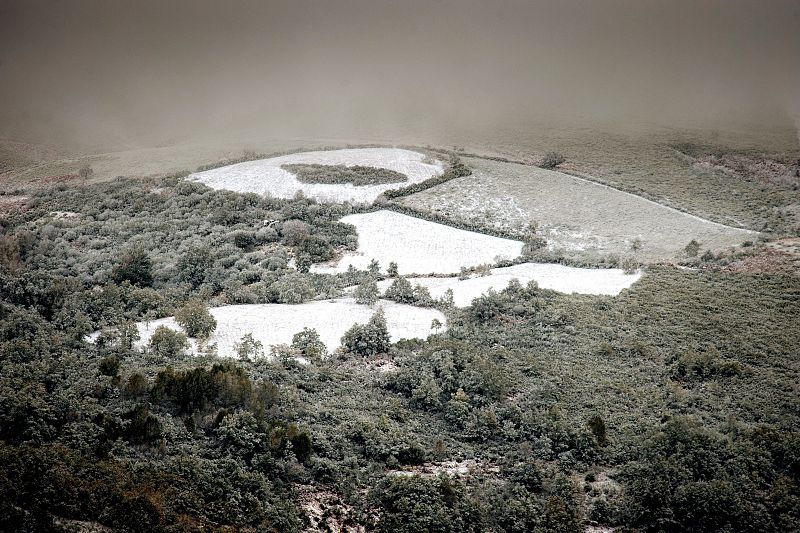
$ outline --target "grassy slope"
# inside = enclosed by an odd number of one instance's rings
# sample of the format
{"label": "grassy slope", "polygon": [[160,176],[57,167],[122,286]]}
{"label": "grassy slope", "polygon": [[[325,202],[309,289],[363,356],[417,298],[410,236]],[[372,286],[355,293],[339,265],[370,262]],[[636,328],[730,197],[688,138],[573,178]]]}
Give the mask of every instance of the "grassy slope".
{"label": "grassy slope", "polygon": [[482,138],[466,137],[458,141],[468,149],[485,154],[496,153],[513,159],[534,162],[547,151],[554,150],[565,154],[567,162],[562,168],[573,170],[623,190],[637,193],[666,205],[726,224],[760,230],[772,216],[772,207],[797,202],[797,192],[789,189],[768,188],[736,179],[718,172],[702,171],[692,167],[672,146],[682,143],[710,144],[736,151],[744,150],[772,154],[783,154],[796,158],[800,153],[797,132],[792,124],[767,130],[754,128],[735,131],[711,131],[644,128],[640,131],[612,132],[602,128],[543,128],[507,129]]}

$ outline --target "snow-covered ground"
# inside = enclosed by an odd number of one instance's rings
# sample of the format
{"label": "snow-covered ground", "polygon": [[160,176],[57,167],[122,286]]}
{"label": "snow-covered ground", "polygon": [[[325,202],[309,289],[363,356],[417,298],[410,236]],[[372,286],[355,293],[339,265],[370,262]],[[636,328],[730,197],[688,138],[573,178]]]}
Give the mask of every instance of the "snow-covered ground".
{"label": "snow-covered ground", "polygon": [[351,264],[358,269],[366,269],[372,259],[376,259],[384,272],[391,261],[397,262],[399,274],[450,274],[460,272],[461,267],[471,267],[483,264],[494,264],[499,259],[512,259],[520,256],[523,246],[522,242],[459,229],[390,211],[382,210],[376,212],[345,216],[340,221],[355,226],[358,234],[358,248],[356,253],[344,255],[335,265],[316,265],[312,271],[321,273],[345,272]]}
{"label": "snow-covered ground", "polygon": [[[244,162],[192,174],[187,179],[207,184],[211,188],[243,192],[266,193],[279,198],[292,198],[300,191],[318,201],[364,203],[370,203],[387,190],[400,188],[443,174],[443,165],[438,161],[431,163],[424,162],[425,156],[421,153],[403,149],[389,148],[361,148],[324,151],[301,152],[273,158]],[[361,186],[355,186],[351,184],[317,184],[300,182],[295,175],[280,167],[287,164],[308,164],[356,166],[364,166],[391,170],[402,173],[408,177],[406,182]]]}
{"label": "snow-covered ground", "polygon": [[[539,287],[566,293],[574,293],[600,295],[617,295],[624,289],[629,287],[641,277],[641,272],[626,275],[622,269],[600,269],[578,268],[555,264],[525,263],[509,267],[492,269],[491,275],[460,280],[456,278],[409,278],[410,284],[426,286],[434,298],[439,298],[445,294],[448,289],[452,289],[455,305],[459,307],[469,306],[473,299],[487,293],[491,289],[499,291],[507,287],[511,279],[517,279],[524,286],[531,281],[536,281]],[[379,283],[379,289],[384,292],[391,284],[393,280],[385,280]]]}
{"label": "snow-covered ground", "polygon": [[[263,344],[265,353],[269,354],[270,345],[290,344],[294,335],[305,327],[315,328],[330,352],[339,347],[342,335],[355,323],[367,323],[378,309],[383,308],[392,342],[407,338],[425,338],[432,333],[431,326],[433,319],[438,319],[442,324],[446,324],[446,317],[438,310],[422,308],[381,300],[373,307],[358,304],[351,298],[310,302],[296,305],[280,304],[265,304],[235,305],[211,308],[210,312],[217,321],[217,326],[209,341],[217,346],[218,355],[225,357],[236,357],[235,344],[239,342],[245,334],[251,333],[254,339]],[[162,325],[177,331],[183,331],[172,317],[137,324],[140,337],[137,346],[145,346],[157,327]],[[191,351],[197,354],[197,343],[191,338]],[[96,340],[97,333],[89,337]]]}

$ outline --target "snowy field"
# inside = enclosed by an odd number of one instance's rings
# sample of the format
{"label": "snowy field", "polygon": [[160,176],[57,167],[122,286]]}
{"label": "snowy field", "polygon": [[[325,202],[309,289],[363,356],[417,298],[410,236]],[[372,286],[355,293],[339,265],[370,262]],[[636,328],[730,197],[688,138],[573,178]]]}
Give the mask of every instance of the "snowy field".
{"label": "snowy field", "polygon": [[[280,198],[292,198],[300,191],[307,196],[325,202],[371,203],[381,194],[387,190],[401,188],[443,174],[442,162],[427,163],[423,154],[403,149],[387,148],[363,148],[304,152],[266,159],[245,162],[191,174],[187,179],[207,184],[210,188],[271,195]],[[355,166],[364,166],[392,170],[408,176],[406,182],[359,186],[348,184],[317,184],[300,182],[295,175],[280,167],[287,164],[307,164]]]}
{"label": "snowy field", "polygon": [[354,225],[358,234],[358,250],[353,254],[347,254],[334,265],[315,265],[312,271],[323,273],[345,272],[351,264],[358,269],[366,269],[372,259],[376,259],[384,272],[391,261],[397,262],[399,274],[451,274],[460,272],[461,267],[471,267],[483,264],[495,264],[499,258],[512,259],[520,256],[523,246],[522,242],[459,229],[390,211],[383,210],[371,213],[350,215],[342,218],[341,222]]}
{"label": "snowy field", "polygon": [[[355,323],[366,323],[379,308],[383,308],[392,342],[409,338],[425,338],[432,333],[431,324],[434,318],[446,325],[446,317],[438,310],[422,308],[381,300],[373,307],[357,304],[352,298],[310,302],[296,305],[280,304],[266,304],[236,305],[211,308],[210,312],[217,321],[217,326],[209,341],[217,345],[218,355],[225,357],[236,357],[235,346],[247,332],[263,344],[265,353],[269,354],[269,347],[278,344],[290,344],[294,335],[305,327],[315,328],[330,352],[339,347],[342,335]],[[157,327],[162,325],[178,331],[183,331],[172,316],[144,323],[137,324],[140,337],[137,347],[146,345]],[[197,354],[197,343],[191,338],[192,352]]]}
{"label": "snowy field", "polygon": [[[626,275],[622,269],[595,269],[570,267],[557,264],[525,263],[509,267],[492,269],[491,275],[460,280],[456,278],[409,278],[410,284],[426,286],[434,298],[441,298],[449,288],[453,291],[454,302],[457,307],[469,306],[473,299],[487,293],[491,289],[499,291],[507,287],[511,279],[517,279],[524,286],[531,281],[537,281],[539,288],[556,290],[560,292],[599,295],[617,295],[623,290],[629,287],[641,277],[641,272]],[[390,286],[393,280],[384,280],[379,283],[379,289],[383,292]]]}
{"label": "snowy field", "polygon": [[[469,222],[511,231],[523,231],[530,223],[536,223],[539,235],[546,239],[551,250],[565,252],[568,256],[590,260],[606,254],[633,255],[641,261],[655,261],[682,257],[684,246],[694,238],[706,249],[723,249],[758,237],[753,231],[726,226],[691,215],[626,192],[563,173],[534,167],[475,158],[463,158],[473,171],[472,175],[450,181],[397,200],[401,204],[417,209],[427,210],[460,222]],[[639,250],[631,249],[638,238]]]}

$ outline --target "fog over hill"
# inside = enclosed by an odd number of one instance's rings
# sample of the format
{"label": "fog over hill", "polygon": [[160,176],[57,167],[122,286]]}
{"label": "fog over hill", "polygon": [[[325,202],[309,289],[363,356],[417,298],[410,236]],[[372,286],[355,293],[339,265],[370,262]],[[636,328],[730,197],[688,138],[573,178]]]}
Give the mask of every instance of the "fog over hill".
{"label": "fog over hill", "polygon": [[468,0],[413,1],[355,0],[336,2],[273,0],[268,2],[154,1],[121,2],[81,1],[0,1],[0,136],[113,149],[155,145],[204,138],[313,136],[318,138],[437,139],[520,124],[637,123],[711,127],[754,123],[790,125],[800,91],[800,5],[791,0],[756,2],[729,0],[660,2],[650,0],[495,2]]}

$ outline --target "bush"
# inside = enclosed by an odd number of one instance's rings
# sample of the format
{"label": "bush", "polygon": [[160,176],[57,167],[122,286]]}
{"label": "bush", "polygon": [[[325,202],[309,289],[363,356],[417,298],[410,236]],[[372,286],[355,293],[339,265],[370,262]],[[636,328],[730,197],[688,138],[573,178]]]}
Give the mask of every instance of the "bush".
{"label": "bush", "polygon": [[406,278],[401,276],[402,277],[397,277],[386,291],[384,297],[400,303],[412,304],[415,300],[414,290],[410,282]]}
{"label": "bush", "polygon": [[190,283],[193,289],[196,289],[205,282],[207,275],[213,264],[213,259],[208,248],[203,245],[198,247],[192,247],[182,254],[177,263],[177,266],[182,280]]}
{"label": "bush", "polygon": [[351,183],[356,186],[361,186],[381,184],[398,183],[407,181],[407,176],[399,172],[387,169],[356,165],[351,167],[339,165],[303,164],[285,164],[280,167],[296,175],[298,181],[306,183],[335,184],[342,184]]}
{"label": "bush", "polygon": [[287,274],[271,286],[276,291],[278,302],[281,303],[298,304],[313,298],[316,293],[314,287],[308,277],[301,273]]}
{"label": "bush", "polygon": [[162,325],[160,325],[155,330],[149,341],[149,348],[152,353],[167,358],[173,358],[183,354],[184,350],[188,348],[189,344],[185,334]]}
{"label": "bush", "polygon": [[628,257],[622,260],[621,266],[625,274],[634,274],[637,270],[639,266],[639,262],[635,258],[631,257]]}
{"label": "bush", "polygon": [[176,311],[175,318],[178,323],[186,332],[188,336],[193,337],[205,338],[211,335],[216,327],[217,323],[205,304],[199,300],[192,300]]}
{"label": "bush", "polygon": [[309,235],[300,242],[296,249],[297,256],[307,256],[313,262],[322,262],[330,260],[333,256],[334,250],[328,239],[320,235]]}
{"label": "bush", "polygon": [[253,338],[252,333],[246,333],[239,342],[235,344],[235,350],[240,359],[247,361],[248,360],[255,357],[260,357],[264,355],[263,343]]}
{"label": "bush", "polygon": [[293,336],[292,343],[292,347],[300,351],[305,356],[313,361],[317,361],[323,358],[327,354],[327,349],[325,345],[321,340],[317,331],[312,328],[305,328]]}
{"label": "bush", "polygon": [[112,356],[108,356],[101,360],[98,366],[100,373],[106,376],[114,377],[118,374],[121,364],[119,358]]}
{"label": "bush", "polygon": [[695,257],[698,255],[700,248],[700,244],[695,240],[693,239],[685,246],[684,251],[687,257]]}
{"label": "bush", "polygon": [[373,316],[367,324],[354,324],[344,335],[341,340],[342,346],[347,352],[366,357],[388,352],[391,343],[384,314],[382,310],[378,310]]}
{"label": "bush", "polygon": [[547,152],[543,158],[539,166],[544,169],[553,169],[557,167],[561,164],[565,162],[565,157],[561,154],[557,152]]}
{"label": "bush", "polygon": [[282,239],[284,244],[288,246],[297,246],[310,235],[310,229],[309,225],[301,220],[292,219],[283,223],[281,230]]}
{"label": "bush", "polygon": [[141,287],[147,287],[151,286],[153,281],[152,270],[152,262],[147,253],[142,249],[137,247],[124,253],[120,259],[120,262],[113,268],[111,277],[114,282],[119,284],[125,281],[129,282],[133,285]]}
{"label": "bush", "polygon": [[368,277],[359,284],[355,290],[354,294],[357,304],[374,305],[377,301],[379,297],[379,290],[375,279],[371,277]]}
{"label": "bush", "polygon": [[79,177],[83,179],[87,179],[93,175],[94,174],[94,170],[88,164],[81,167],[78,172]]}

